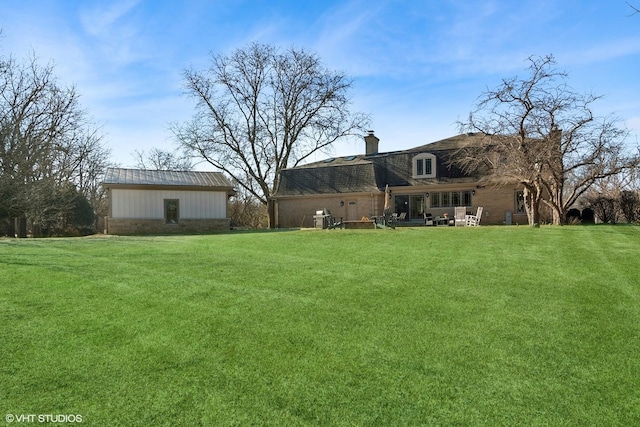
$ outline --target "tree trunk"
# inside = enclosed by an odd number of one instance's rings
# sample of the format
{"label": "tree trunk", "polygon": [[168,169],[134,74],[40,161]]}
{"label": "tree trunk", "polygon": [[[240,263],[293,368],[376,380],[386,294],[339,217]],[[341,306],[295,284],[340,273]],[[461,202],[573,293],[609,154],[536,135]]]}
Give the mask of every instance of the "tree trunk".
{"label": "tree trunk", "polygon": [[16,222],[16,218],[9,218],[8,222],[8,226],[7,233],[8,237],[16,237],[16,225],[15,227]]}
{"label": "tree trunk", "polygon": [[553,185],[550,190],[550,199],[547,204],[551,207],[552,213],[552,221],[553,225],[564,225],[564,212],[562,207],[563,202],[562,195],[562,190],[559,186]]}
{"label": "tree trunk", "polygon": [[523,192],[525,203],[525,208],[530,226],[535,226],[540,224],[540,204],[541,200],[540,193],[534,186],[531,187],[525,186]]}
{"label": "tree trunk", "polygon": [[556,225],[563,225],[564,223],[564,216],[560,210],[556,208],[555,207],[552,211],[553,224]]}
{"label": "tree trunk", "polygon": [[271,199],[269,199],[267,203],[268,215],[268,221],[269,219],[268,225],[270,229],[274,229],[278,227],[277,226],[275,218],[275,201]]}
{"label": "tree trunk", "polygon": [[22,217],[17,218],[16,223],[17,221],[17,237],[20,238],[26,238],[27,236],[27,222],[26,217],[22,216]]}

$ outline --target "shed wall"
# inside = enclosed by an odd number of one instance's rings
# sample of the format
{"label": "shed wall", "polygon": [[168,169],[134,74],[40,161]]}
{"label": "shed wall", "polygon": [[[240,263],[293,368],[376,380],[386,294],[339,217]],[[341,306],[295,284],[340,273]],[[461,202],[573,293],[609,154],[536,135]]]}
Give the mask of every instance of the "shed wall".
{"label": "shed wall", "polygon": [[164,199],[179,199],[179,218],[184,219],[223,219],[227,217],[227,196],[225,192],[201,191],[159,190],[125,189],[111,189],[111,219],[131,219],[135,218],[154,219],[164,219]]}

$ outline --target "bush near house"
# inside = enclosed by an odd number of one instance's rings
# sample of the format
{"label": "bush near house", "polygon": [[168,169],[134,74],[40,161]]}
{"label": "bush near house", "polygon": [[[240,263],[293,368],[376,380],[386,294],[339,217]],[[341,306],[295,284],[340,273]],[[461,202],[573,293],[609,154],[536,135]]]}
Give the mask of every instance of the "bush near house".
{"label": "bush near house", "polygon": [[86,425],[639,425],[640,353],[640,264],[640,228],[633,226],[549,227],[436,227],[387,230],[319,230],[233,233],[199,236],[0,240],[0,337],[2,348],[0,400],[5,414],[80,414]]}

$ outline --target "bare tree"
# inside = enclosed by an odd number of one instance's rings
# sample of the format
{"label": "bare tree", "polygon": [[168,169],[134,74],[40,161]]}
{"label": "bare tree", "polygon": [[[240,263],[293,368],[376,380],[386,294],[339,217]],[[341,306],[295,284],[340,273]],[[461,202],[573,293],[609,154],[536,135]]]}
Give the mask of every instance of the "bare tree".
{"label": "bare tree", "polygon": [[172,152],[156,148],[152,148],[147,154],[142,150],[135,150],[133,154],[136,161],[136,167],[141,169],[164,170],[169,170],[188,171],[193,170],[194,166],[190,157],[182,155],[177,151]]}
{"label": "bare tree", "polygon": [[276,188],[278,175],[282,169],[297,165],[317,152],[329,149],[332,144],[342,138],[361,134],[367,126],[367,116],[350,112],[348,92],[353,83],[343,74],[325,69],[316,55],[294,48],[283,51],[271,46],[254,43],[229,55],[212,55],[210,68],[203,71],[189,70],[184,73],[186,93],[196,101],[196,114],[191,122],[174,126],[173,130],[180,144],[196,157],[205,161],[228,174],[248,192],[268,207],[270,226],[274,226],[274,213],[270,198]]}
{"label": "bare tree", "polygon": [[51,65],[41,67],[34,57],[23,63],[11,58],[0,57],[0,216],[18,219],[17,235],[25,236],[27,219],[37,226],[47,226],[72,208],[77,191],[68,191],[69,184],[83,190],[96,183],[96,169],[104,165],[109,152],[102,147],[101,138],[96,129],[92,128],[78,102],[79,97],[74,87],[62,87],[57,81]]}
{"label": "bare tree", "polygon": [[631,154],[626,144],[627,130],[617,126],[618,120],[613,116],[598,118],[593,115],[592,106],[601,96],[577,93],[567,85],[567,73],[555,69],[555,59],[551,55],[543,57],[529,57],[529,76],[524,79],[515,78],[504,79],[498,87],[482,94],[468,121],[459,124],[464,131],[480,132],[486,135],[481,145],[463,149],[459,164],[468,171],[483,172],[496,184],[519,183],[524,187],[526,207],[530,224],[540,223],[540,207],[544,204],[552,210],[554,224],[561,224],[565,218],[566,211],[597,181],[633,168],[639,161],[637,154]]}

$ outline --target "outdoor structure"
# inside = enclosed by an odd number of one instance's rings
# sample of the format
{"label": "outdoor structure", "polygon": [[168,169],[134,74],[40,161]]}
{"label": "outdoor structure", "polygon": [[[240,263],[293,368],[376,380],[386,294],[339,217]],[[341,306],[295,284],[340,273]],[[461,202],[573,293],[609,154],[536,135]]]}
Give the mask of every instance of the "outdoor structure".
{"label": "outdoor structure", "polygon": [[109,168],[102,183],[108,194],[108,215],[105,222],[106,234],[145,234],[196,233],[230,229],[230,221],[227,215],[228,197],[234,193],[231,182],[220,172],[167,171]]}
{"label": "outdoor structure", "polygon": [[314,227],[313,216],[318,209],[326,209],[346,222],[382,216],[385,202],[385,187],[390,194],[392,212],[404,217],[404,222],[408,224],[431,224],[436,225],[453,224],[455,207],[466,207],[466,214],[475,215],[478,207],[483,207],[482,224],[527,224],[522,188],[517,184],[498,187],[486,184],[481,177],[467,175],[450,163],[459,148],[476,143],[483,135],[477,134],[463,134],[406,150],[383,153],[378,152],[379,140],[371,130],[365,138],[365,154],[334,158],[283,170],[273,199],[275,203],[276,223],[279,227]]}

